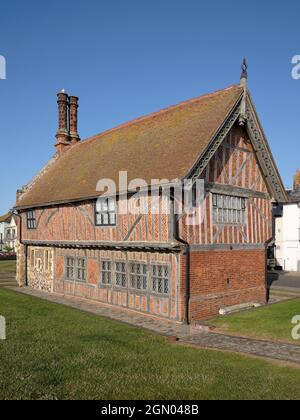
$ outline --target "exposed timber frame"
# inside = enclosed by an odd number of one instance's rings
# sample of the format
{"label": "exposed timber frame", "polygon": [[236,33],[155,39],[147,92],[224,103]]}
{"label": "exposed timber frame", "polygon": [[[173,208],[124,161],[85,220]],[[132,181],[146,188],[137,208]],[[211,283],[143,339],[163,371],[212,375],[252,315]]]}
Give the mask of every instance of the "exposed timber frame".
{"label": "exposed timber frame", "polygon": [[24,244],[28,246],[60,248],[73,249],[91,249],[114,250],[124,250],[151,252],[173,252],[177,253],[182,251],[182,247],[180,243],[158,243],[136,242],[93,242],[84,242],[64,241],[60,241],[24,240]]}
{"label": "exposed timber frame", "polygon": [[247,90],[245,102],[243,95],[238,101],[225,121],[211,141],[207,148],[187,176],[187,178],[195,181],[201,177],[210,161],[215,155],[217,151],[224,141],[233,127],[240,119],[242,103],[246,102],[246,119],[244,126],[251,141],[257,158],[267,184],[271,197],[279,203],[288,202],[289,200],[271,151],[268,145],[268,142],[261,125],[255,107],[248,91]]}
{"label": "exposed timber frame", "polygon": [[195,181],[200,178],[210,161],[214,156],[217,151],[237,121],[240,115],[240,110],[242,99],[240,98],[227,118],[223,124],[213,138],[207,148],[201,156],[190,172],[185,179],[191,179]]}
{"label": "exposed timber frame", "polygon": [[246,128],[251,141],[265,177],[273,198],[279,203],[288,202],[289,200],[271,151],[269,147],[267,139],[262,127],[255,107],[249,92],[248,91],[246,111],[247,121]]}

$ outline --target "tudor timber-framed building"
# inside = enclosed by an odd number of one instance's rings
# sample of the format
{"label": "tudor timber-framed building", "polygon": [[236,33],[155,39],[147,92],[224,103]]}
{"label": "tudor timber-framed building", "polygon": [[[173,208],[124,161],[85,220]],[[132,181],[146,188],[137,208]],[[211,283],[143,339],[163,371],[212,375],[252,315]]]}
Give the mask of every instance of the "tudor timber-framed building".
{"label": "tudor timber-framed building", "polygon": [[[241,83],[221,91],[194,99],[151,115],[136,120],[81,142],[77,132],[77,117],[78,99],[63,92],[58,94],[59,122],[55,156],[30,184],[18,193],[16,208],[20,227],[17,275],[20,285],[93,300],[119,306],[179,322],[194,322],[217,315],[220,308],[248,302],[266,302],[266,245],[272,238],[272,203],[287,202],[287,196],[247,87],[247,68],[244,62]],[[130,196],[118,190],[116,203],[105,198],[99,208],[95,204],[98,196],[96,188],[97,182],[102,179],[118,180],[119,171],[127,171],[129,180],[144,179],[149,186],[152,179],[203,179],[205,183],[204,205],[199,208],[199,226],[187,226],[186,216],[177,217],[172,210],[169,215],[163,210],[168,206],[173,209],[172,197],[160,196],[160,213],[140,215],[121,214],[120,207],[130,206]],[[150,197],[147,189],[141,204],[146,205]]]}

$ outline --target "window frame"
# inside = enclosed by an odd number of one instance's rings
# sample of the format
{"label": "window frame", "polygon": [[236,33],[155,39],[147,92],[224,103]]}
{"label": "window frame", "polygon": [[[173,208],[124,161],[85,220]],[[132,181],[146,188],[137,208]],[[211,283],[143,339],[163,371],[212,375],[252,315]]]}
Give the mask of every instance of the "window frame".
{"label": "window frame", "polygon": [[[76,263],[76,259],[75,257],[67,256],[65,258],[65,278],[70,281],[75,281]],[[73,270],[73,275],[72,277],[68,275],[68,270],[71,269]],[[73,260],[73,265],[68,264],[68,260]]]}
{"label": "window frame", "polygon": [[[130,261],[129,264],[129,285],[130,289],[140,293],[144,293],[147,292],[149,284],[148,280],[149,274],[149,267],[147,263],[142,261]],[[141,266],[142,268],[141,272],[139,273],[138,273],[132,270],[134,266]],[[141,288],[138,288],[138,280],[139,276],[141,279]],[[146,273],[144,273],[143,268],[146,268]],[[133,284],[133,280],[135,280],[135,284]]]}
{"label": "window frame", "polygon": [[213,192],[212,195],[212,213],[213,223],[219,225],[224,225],[247,226],[247,198],[245,197]]}
{"label": "window frame", "polygon": [[[157,263],[152,263],[151,266],[151,293],[153,293],[164,296],[170,296],[171,290],[171,269],[169,264]],[[159,276],[158,273],[155,277],[153,271],[155,267],[158,268],[158,267],[167,268],[168,272],[168,273],[167,277],[163,276]],[[157,287],[154,288],[154,279],[158,280],[162,280],[163,282],[162,288],[163,290],[161,293],[159,290],[158,284],[157,282]],[[165,285],[166,279],[167,281],[167,285],[168,291],[166,291]]]}
{"label": "window frame", "polygon": [[[85,257],[81,257],[65,256],[65,280],[70,281],[72,281],[78,283],[82,283],[86,284],[87,282],[87,276],[88,272],[87,265],[87,258]],[[84,267],[80,266],[79,265],[79,260],[84,261]],[[81,278],[81,275],[79,274],[79,270],[83,271],[84,275],[84,278]],[[69,270],[72,269],[73,271],[73,276],[69,276]],[[70,261],[73,260],[73,265],[68,264],[70,259]]]}
{"label": "window frame", "polygon": [[[100,198],[95,202],[94,209],[94,216],[95,226],[100,227],[113,227],[117,226],[117,200],[115,196],[114,198],[108,197],[103,197],[105,198]],[[107,223],[104,222],[103,217],[105,216],[109,217]],[[110,210],[110,203],[114,203],[114,207],[113,210]],[[103,208],[103,203],[106,203],[106,209]],[[100,223],[98,219],[99,215],[101,217],[101,221]],[[114,220],[113,222],[111,218],[113,214],[114,216]],[[100,204],[101,204],[101,208],[99,211],[98,206]]]}
{"label": "window frame", "polygon": [[[112,287],[113,283],[113,260],[111,259],[100,259],[100,282],[102,286],[111,287]],[[106,275],[110,274],[110,281],[108,282],[109,281],[104,282],[103,279],[103,274],[107,274]],[[110,270],[107,269],[103,270],[103,266],[102,265],[103,263],[108,264],[109,262],[110,266]]]}
{"label": "window frame", "polygon": [[[114,287],[122,289],[127,289],[128,287],[128,263],[125,261],[119,260],[117,260],[113,262],[113,279]],[[120,283],[122,284],[118,284],[117,282],[117,274],[119,274],[122,276],[126,275],[125,276],[125,286],[123,282]],[[124,272],[119,270],[117,270],[117,264],[124,264],[125,266],[125,270]]]}
{"label": "window frame", "polygon": [[[87,261],[85,257],[77,257],[76,260],[75,275],[76,273],[75,281],[81,283],[86,283],[87,281]],[[79,265],[79,261],[83,262],[83,266],[81,265]]]}
{"label": "window frame", "polygon": [[29,230],[33,230],[37,229],[37,223],[36,214],[36,210],[28,210],[26,213],[26,219],[27,229]]}

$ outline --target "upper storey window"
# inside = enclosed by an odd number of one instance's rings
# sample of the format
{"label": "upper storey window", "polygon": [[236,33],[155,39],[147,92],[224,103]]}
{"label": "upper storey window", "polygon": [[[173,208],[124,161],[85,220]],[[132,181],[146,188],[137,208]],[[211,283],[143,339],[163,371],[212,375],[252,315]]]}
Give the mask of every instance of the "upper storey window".
{"label": "upper storey window", "polygon": [[27,228],[30,229],[35,229],[37,228],[36,217],[36,211],[34,210],[29,210],[31,211],[27,211]]}
{"label": "upper storey window", "polygon": [[96,203],[96,212],[95,217],[97,226],[115,226],[116,224],[116,200],[113,198],[107,198],[103,199],[98,199]]}
{"label": "upper storey window", "polygon": [[219,224],[246,224],[246,198],[237,197],[219,194],[213,194],[213,219],[214,223]]}

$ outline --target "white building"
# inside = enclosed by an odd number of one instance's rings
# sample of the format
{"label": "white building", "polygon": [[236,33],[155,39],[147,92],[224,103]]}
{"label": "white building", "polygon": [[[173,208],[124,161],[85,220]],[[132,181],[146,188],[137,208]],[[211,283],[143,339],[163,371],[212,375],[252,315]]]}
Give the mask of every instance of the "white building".
{"label": "white building", "polygon": [[294,181],[294,191],[289,193],[290,199],[290,203],[285,204],[282,209],[277,209],[277,212],[275,220],[275,255],[277,266],[281,267],[284,271],[300,271],[300,172],[298,171],[295,176]]}
{"label": "white building", "polygon": [[5,231],[7,227],[8,227],[10,222],[11,216],[10,214],[6,214],[6,215],[0,217],[0,252],[3,252],[5,245],[4,241],[5,235]]}
{"label": "white building", "polygon": [[288,204],[283,207],[282,217],[276,218],[276,242],[275,255],[277,263],[284,271],[300,271],[300,204],[296,203]]}
{"label": "white building", "polygon": [[17,234],[17,225],[15,219],[12,214],[7,214],[1,217],[0,218],[0,252],[4,252],[10,250],[13,252],[17,251],[16,250]]}

